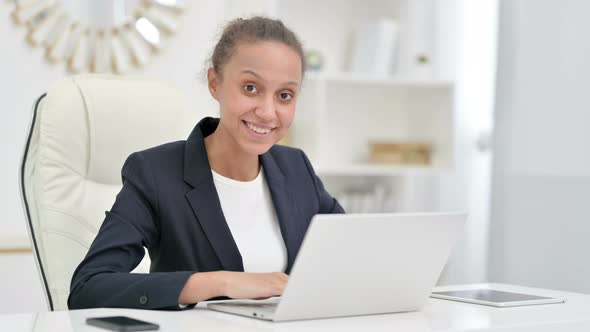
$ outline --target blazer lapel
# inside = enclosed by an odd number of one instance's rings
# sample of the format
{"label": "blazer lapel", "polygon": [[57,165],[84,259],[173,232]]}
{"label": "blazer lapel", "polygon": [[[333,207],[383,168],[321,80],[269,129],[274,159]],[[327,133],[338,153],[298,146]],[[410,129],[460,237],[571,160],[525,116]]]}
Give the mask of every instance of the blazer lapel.
{"label": "blazer lapel", "polygon": [[298,223],[297,220],[298,216],[291,193],[286,187],[286,179],[284,175],[269,151],[259,157],[263,167],[265,177],[267,181],[277,215],[282,235],[287,251],[287,268],[285,272],[289,273],[292,267],[297,252],[298,252],[304,232],[297,228]]}
{"label": "blazer lapel", "polygon": [[217,125],[217,119],[205,118],[199,122],[187,140],[185,147],[184,172],[184,180],[194,188],[184,195],[189,203],[196,217],[225,270],[232,271],[244,271],[242,258],[225,219],[214,183],[204,143],[204,137],[214,131]]}

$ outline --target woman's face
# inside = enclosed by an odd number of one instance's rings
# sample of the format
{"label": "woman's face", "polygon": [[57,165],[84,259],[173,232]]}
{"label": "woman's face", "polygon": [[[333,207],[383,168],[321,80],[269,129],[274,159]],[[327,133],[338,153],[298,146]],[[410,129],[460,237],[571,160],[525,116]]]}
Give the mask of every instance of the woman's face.
{"label": "woman's face", "polygon": [[251,43],[241,43],[222,69],[222,77],[211,68],[208,73],[209,88],[212,95],[220,104],[220,126],[243,151],[249,154],[259,155],[266,152],[287,133],[294,117],[296,102],[302,79],[302,65],[299,55],[288,46],[278,42],[266,41]]}

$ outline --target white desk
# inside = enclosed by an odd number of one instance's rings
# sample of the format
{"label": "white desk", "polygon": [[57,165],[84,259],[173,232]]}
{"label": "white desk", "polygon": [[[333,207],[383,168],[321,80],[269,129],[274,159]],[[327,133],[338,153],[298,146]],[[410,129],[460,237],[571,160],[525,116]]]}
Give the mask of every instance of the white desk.
{"label": "white desk", "polygon": [[161,332],[170,331],[178,332],[187,331],[222,331],[226,332],[273,331],[285,332],[296,331],[324,331],[328,332],[365,331],[402,331],[406,332],[447,331],[524,331],[528,332],[561,331],[590,331],[590,295],[529,288],[498,284],[481,284],[479,285],[438,287],[437,290],[451,290],[460,288],[489,287],[507,291],[528,292],[548,296],[561,296],[566,298],[567,303],[508,308],[497,308],[457,302],[433,299],[419,312],[338,318],[290,322],[275,323],[211,311],[201,307],[192,310],[176,312],[118,309],[96,309],[20,314],[0,315],[0,330],[13,332],[28,331],[42,332],[47,331],[75,332],[90,331],[108,331],[86,325],[85,318],[115,315],[124,315],[160,324]]}

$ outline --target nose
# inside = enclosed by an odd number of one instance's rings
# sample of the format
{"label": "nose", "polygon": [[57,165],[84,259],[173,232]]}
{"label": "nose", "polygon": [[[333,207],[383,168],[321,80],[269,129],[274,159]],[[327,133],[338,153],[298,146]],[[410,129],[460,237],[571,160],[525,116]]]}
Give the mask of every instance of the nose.
{"label": "nose", "polygon": [[267,97],[265,97],[257,107],[256,107],[254,112],[256,116],[266,121],[270,121],[274,119],[276,115],[275,112],[276,110],[274,98],[271,96]]}

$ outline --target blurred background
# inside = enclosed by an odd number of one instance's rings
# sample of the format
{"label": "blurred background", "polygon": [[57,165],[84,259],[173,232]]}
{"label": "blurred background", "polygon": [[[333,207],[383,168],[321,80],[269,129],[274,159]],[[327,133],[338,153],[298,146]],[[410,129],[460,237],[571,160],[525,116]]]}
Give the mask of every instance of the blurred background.
{"label": "blurred background", "polygon": [[309,66],[294,123],[284,143],[304,149],[330,192],[337,197],[348,212],[465,211],[469,213],[468,227],[439,280],[439,284],[498,282],[590,293],[590,210],[590,155],[584,146],[590,139],[590,102],[587,97],[590,74],[590,45],[583,36],[590,35],[590,3],[583,0],[337,0],[253,0],[249,1],[159,0],[1,0],[0,5],[0,95],[0,150],[3,156],[0,165],[0,266],[0,312],[47,311],[40,281],[33,258],[19,191],[19,169],[30,123],[32,103],[57,80],[77,73],[93,72],[154,78],[171,81],[189,97],[195,120],[218,112],[203,79],[207,60],[224,24],[233,18],[258,14],[279,18],[298,34],[304,45]]}

